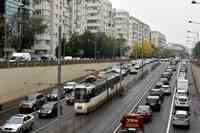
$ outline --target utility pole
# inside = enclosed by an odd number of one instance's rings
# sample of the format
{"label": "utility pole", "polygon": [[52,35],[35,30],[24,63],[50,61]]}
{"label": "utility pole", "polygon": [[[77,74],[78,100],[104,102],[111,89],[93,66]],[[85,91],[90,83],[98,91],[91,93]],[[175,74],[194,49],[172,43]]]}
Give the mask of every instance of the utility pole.
{"label": "utility pole", "polygon": [[58,67],[57,78],[57,90],[58,88],[57,94],[58,92],[57,96],[58,94],[58,100],[57,98],[58,102],[58,119],[59,133],[61,133],[61,110],[62,112],[61,108],[62,104],[61,106],[61,96],[60,98],[61,94],[61,90],[62,86],[61,81],[61,28],[62,28],[60,24],[58,31],[59,29],[59,37],[58,52],[58,58],[57,63]]}
{"label": "utility pole", "polygon": [[144,25],[142,23],[142,80],[143,78],[143,71],[144,57]]}
{"label": "utility pole", "polygon": [[59,22],[60,20],[59,24],[60,22],[58,29],[59,36],[58,40],[59,38],[58,43],[59,41],[58,46],[58,58],[57,62],[58,66],[57,79],[57,83],[58,89],[57,87],[58,91],[57,89],[58,100],[57,98],[58,102],[58,113],[57,111],[58,115],[58,124],[59,132],[57,133],[61,133],[61,127],[62,129],[61,122],[61,113],[62,109],[61,100],[61,88],[63,87],[61,83],[61,54],[62,48],[61,44],[62,46],[61,42],[62,43],[61,39],[62,37],[61,38],[62,33],[61,18],[61,10],[60,8],[60,12],[59,16],[60,14]]}

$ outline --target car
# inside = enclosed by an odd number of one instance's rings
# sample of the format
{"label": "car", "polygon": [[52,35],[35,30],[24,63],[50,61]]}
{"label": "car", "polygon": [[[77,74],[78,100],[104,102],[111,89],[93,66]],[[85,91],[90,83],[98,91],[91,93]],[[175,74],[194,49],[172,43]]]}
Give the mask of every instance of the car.
{"label": "car", "polygon": [[159,97],[161,100],[162,102],[164,99],[164,92],[160,89],[154,88],[150,90],[149,93],[150,96],[159,96]]}
{"label": "car", "polygon": [[189,111],[190,109],[190,102],[188,97],[186,96],[178,96],[175,100],[175,110],[184,110]]}
{"label": "car", "polygon": [[130,74],[137,74],[138,72],[138,70],[133,67],[131,67],[130,70]]}
{"label": "car", "polygon": [[47,100],[45,96],[41,93],[37,93],[35,94],[30,96],[26,96],[22,102],[20,104],[20,108],[19,106],[20,113],[30,113],[35,111],[39,109],[43,104],[47,102]]}
{"label": "car", "polygon": [[56,117],[57,116],[58,108],[57,110],[58,105],[57,102],[50,102],[45,104],[44,104],[38,112],[38,117],[41,118],[45,118],[43,117],[47,118],[52,117]]}
{"label": "car", "polygon": [[121,126],[119,130],[119,133],[144,133],[144,121],[142,117],[138,114],[134,113],[130,113],[126,114],[122,117],[121,122]]}
{"label": "car", "polygon": [[178,127],[182,126],[180,127],[185,127],[189,129],[190,127],[190,119],[188,111],[178,110],[174,113],[172,120],[172,123],[173,127],[177,127],[180,126]]}
{"label": "car", "polygon": [[65,100],[68,105],[73,105],[75,101],[75,91],[70,92],[72,93],[66,95]]}
{"label": "car", "polygon": [[177,89],[176,94],[176,98],[175,96],[176,100],[179,96],[186,96],[187,98],[188,94],[188,91],[184,89]]}
{"label": "car", "polygon": [[170,79],[161,77],[160,80],[162,83],[162,85],[169,85],[169,80]]}
{"label": "car", "polygon": [[163,84],[162,81],[158,81],[155,86],[155,88],[161,88]]}
{"label": "car", "polygon": [[171,89],[170,85],[162,85],[161,89],[164,93],[164,95],[169,95],[167,96],[171,95]]}
{"label": "car", "polygon": [[[58,89],[53,89],[50,94],[47,95],[47,100],[50,101],[56,101],[58,97]],[[65,94],[64,90],[61,90],[60,98],[62,99],[65,98]]]}
{"label": "car", "polygon": [[156,111],[161,109],[161,102],[162,104],[160,97],[158,96],[148,96],[146,99],[146,105],[152,106],[151,107],[151,109]]}
{"label": "car", "polygon": [[171,74],[169,72],[165,72],[161,74],[161,77],[166,78],[168,78],[170,81],[171,77]]}
{"label": "car", "polygon": [[137,70],[141,68],[141,65],[137,64],[133,67]]}
{"label": "car", "polygon": [[35,119],[33,115],[27,114],[16,114],[13,116],[11,116],[11,118],[7,120],[5,124],[1,127],[1,131],[4,133],[23,133],[24,131],[31,130],[33,128]]}
{"label": "car", "polygon": [[153,113],[152,115],[152,110],[150,106],[148,105],[139,105],[136,112],[138,115],[139,113],[141,117],[142,116],[144,120],[144,122],[147,122],[152,120],[152,117]]}

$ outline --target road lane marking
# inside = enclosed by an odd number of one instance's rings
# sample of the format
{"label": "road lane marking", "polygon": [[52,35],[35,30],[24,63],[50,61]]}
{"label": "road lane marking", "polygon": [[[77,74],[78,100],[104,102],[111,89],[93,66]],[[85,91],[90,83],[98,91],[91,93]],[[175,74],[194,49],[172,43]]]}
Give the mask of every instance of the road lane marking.
{"label": "road lane marking", "polygon": [[[175,86],[172,100],[170,112],[167,126],[166,133],[169,133],[170,129],[172,116],[174,104],[175,97],[176,89],[177,89],[176,86]],[[179,65],[176,78],[178,78],[180,70],[180,63]],[[177,83],[178,82],[174,83],[177,84]]]}
{"label": "road lane marking", "polygon": [[[135,109],[143,99],[144,97],[152,87],[155,83],[156,81],[155,82],[151,84],[150,88],[145,91],[143,95],[142,95],[138,101],[129,112],[130,113],[134,111]],[[120,129],[121,125],[121,122],[115,129],[113,132],[114,133],[118,133],[116,132]],[[144,87],[146,88],[150,87],[148,86]],[[150,81],[149,85],[151,83]]]}

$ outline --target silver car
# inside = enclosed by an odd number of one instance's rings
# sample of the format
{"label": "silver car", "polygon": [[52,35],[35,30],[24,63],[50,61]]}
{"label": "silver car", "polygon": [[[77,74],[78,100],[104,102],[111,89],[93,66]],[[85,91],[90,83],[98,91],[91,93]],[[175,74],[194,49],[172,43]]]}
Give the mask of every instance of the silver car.
{"label": "silver car", "polygon": [[17,114],[13,116],[8,120],[7,121],[1,128],[1,131],[4,133],[23,133],[25,131],[30,130],[32,129],[34,124],[34,120],[35,120],[33,115],[27,114]]}
{"label": "silver car", "polygon": [[176,127],[181,126],[189,128],[190,126],[190,122],[189,115],[188,111],[178,110],[177,110],[173,116],[172,123],[173,127]]}

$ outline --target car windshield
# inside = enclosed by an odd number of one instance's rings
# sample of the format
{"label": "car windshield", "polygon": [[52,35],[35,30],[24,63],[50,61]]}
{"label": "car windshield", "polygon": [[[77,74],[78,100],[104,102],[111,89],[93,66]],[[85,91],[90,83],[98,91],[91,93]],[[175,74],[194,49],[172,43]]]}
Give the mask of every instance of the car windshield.
{"label": "car windshield", "polygon": [[137,112],[140,113],[142,113],[149,112],[149,108],[147,107],[139,107]]}
{"label": "car windshield", "polygon": [[85,102],[87,99],[87,92],[85,88],[76,88],[75,91],[75,100],[78,102]]}
{"label": "car windshield", "polygon": [[23,122],[23,118],[13,117],[9,119],[8,122],[8,123],[13,124],[22,124]]}
{"label": "car windshield", "polygon": [[176,114],[175,117],[178,118],[186,118],[186,115],[182,114]]}
{"label": "car windshield", "polygon": [[157,101],[157,99],[153,98],[149,98],[146,100],[150,103],[156,103]]}
{"label": "car windshield", "polygon": [[179,98],[179,101],[182,102],[187,102],[187,99],[185,98]]}

